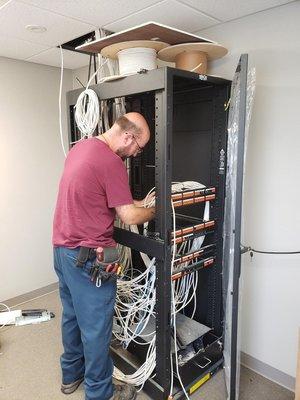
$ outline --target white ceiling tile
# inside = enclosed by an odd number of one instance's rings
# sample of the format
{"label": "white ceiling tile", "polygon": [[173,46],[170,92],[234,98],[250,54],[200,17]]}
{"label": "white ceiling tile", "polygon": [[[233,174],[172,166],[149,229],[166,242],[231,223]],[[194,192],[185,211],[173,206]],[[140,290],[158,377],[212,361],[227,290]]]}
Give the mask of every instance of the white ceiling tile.
{"label": "white ceiling tile", "polygon": [[10,2],[12,0],[0,0],[0,10],[1,8],[2,7],[6,4]]}
{"label": "white ceiling tile", "polygon": [[136,12],[161,1],[162,0],[93,0],[20,0],[26,3],[48,10],[92,24],[98,27],[102,27],[107,24]]}
{"label": "white ceiling tile", "polygon": [[[36,43],[53,46],[63,43],[83,35],[96,29],[91,25],[86,24],[42,9],[15,1],[11,1],[0,10],[0,35],[8,36]],[[26,25],[40,25],[46,27],[47,31],[43,33],[34,33],[25,29]]]}
{"label": "white ceiling tile", "polygon": [[148,21],[153,21],[164,24],[189,32],[193,32],[216,24],[220,21],[206,16],[201,13],[196,11],[185,5],[179,3],[173,0],[166,0],[162,2],[127,17],[105,26],[106,29],[117,32]]}
{"label": "white ceiling tile", "polygon": [[[31,62],[59,67],[61,66],[61,56],[59,48],[52,48],[45,51],[35,56],[31,57],[26,60]],[[64,68],[71,69],[75,69],[80,68],[89,64],[89,56],[84,54],[73,52],[74,51],[63,50]]]}
{"label": "white ceiling tile", "polygon": [[294,0],[180,0],[181,2],[193,7],[193,8],[222,21],[227,21],[235,19],[273,7],[275,7],[292,1]]}
{"label": "white ceiling tile", "polygon": [[48,46],[33,43],[22,40],[17,39],[8,37],[1,35],[0,38],[0,56],[16,59],[20,59],[24,60],[25,59],[41,52],[49,48]]}

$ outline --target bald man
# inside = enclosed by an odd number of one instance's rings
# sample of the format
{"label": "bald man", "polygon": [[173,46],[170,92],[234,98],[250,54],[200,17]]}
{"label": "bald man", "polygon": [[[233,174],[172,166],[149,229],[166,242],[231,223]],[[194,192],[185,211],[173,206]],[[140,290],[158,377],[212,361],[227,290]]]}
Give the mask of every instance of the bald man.
{"label": "bald man", "polygon": [[118,119],[111,128],[102,135],[78,142],[70,151],[66,159],[63,173],[60,183],[53,225],[54,267],[59,279],[59,289],[63,308],[62,321],[62,339],[64,351],[61,357],[62,380],[61,391],[65,394],[73,393],[84,380],[86,400],[132,400],[136,398],[136,391],[131,385],[112,385],[113,364],[109,354],[116,289],[116,279],[101,282],[100,288],[91,278],[96,255],[104,249],[116,246],[113,236],[113,226],[116,213],[125,224],[140,224],[152,219],[155,212],[154,208],[142,208],[142,201],[133,201],[128,181],[128,176],[123,160],[141,153],[149,140],[150,134],[148,124],[140,113],[128,113]]}

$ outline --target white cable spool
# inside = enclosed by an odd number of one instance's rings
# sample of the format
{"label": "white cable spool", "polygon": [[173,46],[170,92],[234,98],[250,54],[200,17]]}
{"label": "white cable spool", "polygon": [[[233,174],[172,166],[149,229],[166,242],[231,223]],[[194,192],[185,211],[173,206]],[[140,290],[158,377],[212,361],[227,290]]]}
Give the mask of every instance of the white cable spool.
{"label": "white cable spool", "polygon": [[119,62],[119,69],[120,75],[134,74],[138,72],[142,69],[151,70],[157,68],[156,57],[156,50],[152,48],[134,47],[136,48],[130,48],[119,51],[117,54]]}

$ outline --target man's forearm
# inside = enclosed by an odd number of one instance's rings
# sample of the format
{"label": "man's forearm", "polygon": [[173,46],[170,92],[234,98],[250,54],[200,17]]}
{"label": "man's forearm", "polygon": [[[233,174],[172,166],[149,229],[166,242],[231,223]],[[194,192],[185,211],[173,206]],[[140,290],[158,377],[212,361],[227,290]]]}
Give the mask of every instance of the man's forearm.
{"label": "man's forearm", "polygon": [[121,220],[123,222],[128,225],[134,225],[141,224],[150,220],[154,218],[155,214],[155,207],[146,208],[142,207],[139,207],[134,204],[128,204],[130,205],[117,206],[116,208],[117,214]]}
{"label": "man's forearm", "polygon": [[155,215],[155,207],[145,208],[140,206],[140,207],[135,205],[135,209],[133,214],[132,217],[132,223],[131,221],[130,225],[136,225],[141,224],[145,222],[149,221],[153,219]]}

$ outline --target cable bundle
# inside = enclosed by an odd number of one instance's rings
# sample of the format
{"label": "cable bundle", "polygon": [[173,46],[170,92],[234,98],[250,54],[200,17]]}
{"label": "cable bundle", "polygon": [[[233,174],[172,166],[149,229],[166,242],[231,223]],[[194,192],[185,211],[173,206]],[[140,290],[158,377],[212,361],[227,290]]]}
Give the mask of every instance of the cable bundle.
{"label": "cable bundle", "polygon": [[109,60],[105,60],[98,68],[94,74],[90,78],[87,84],[86,88],[79,96],[76,103],[75,108],[75,120],[78,127],[81,133],[81,139],[92,136],[92,135],[95,130],[99,120],[99,100],[96,92],[89,88],[93,78],[99,71]]}
{"label": "cable bundle", "polygon": [[[136,372],[130,375],[125,375],[115,367],[113,374],[115,378],[136,386],[141,390],[145,382],[152,374],[155,367],[156,354],[155,347],[156,337],[155,330],[146,334],[144,331],[148,324],[151,317],[155,318],[154,308],[156,301],[155,278],[155,258],[153,258],[144,272],[131,279],[128,275],[117,281],[118,282],[115,311],[115,316],[120,332],[113,331],[114,335],[122,344],[125,349],[132,341],[140,345],[149,345],[145,361]],[[136,272],[132,265],[131,276]]]}
{"label": "cable bundle", "polygon": [[137,340],[137,337],[143,337],[143,329],[147,326],[150,316],[152,316],[154,312],[155,300],[155,261],[154,257],[144,272],[131,279],[125,276],[120,280],[118,282],[115,310],[116,314],[115,318],[121,328],[121,333],[114,332],[115,337],[122,342],[124,348],[127,348],[130,342],[133,341],[139,344],[145,344]]}
{"label": "cable bundle", "polygon": [[[126,375],[116,368],[114,370],[114,377],[125,382],[138,386],[141,391],[145,382],[152,374],[155,368],[156,352],[156,334],[155,329],[149,332],[149,328],[144,332],[151,318],[155,319],[156,290],[155,292],[155,258],[151,260],[146,254],[140,253],[141,257],[145,264],[146,268],[142,273],[133,267],[130,249],[123,248],[122,259],[122,265],[125,265],[126,272],[121,280],[118,280],[118,284],[115,311],[116,311],[115,320],[119,328],[113,332],[115,336],[122,344],[126,349],[131,341],[141,345],[149,345],[145,362],[140,367],[134,374]],[[196,310],[196,290],[198,282],[198,272],[193,272],[171,283],[172,299],[171,303],[172,307],[171,318],[174,331],[175,355],[177,374],[180,380],[178,365],[176,334],[176,314],[185,308],[190,302],[194,300],[194,308],[192,318]],[[175,255],[182,255],[188,252],[197,250],[201,248],[203,239],[200,241],[196,238],[185,242],[178,246],[174,244],[172,250],[171,274],[173,272],[174,266]],[[172,192],[177,192],[187,190],[196,190],[205,186],[197,182],[188,181],[186,182],[177,182],[172,184]],[[151,207],[155,205],[155,198],[151,198],[150,194],[156,189],[152,188],[145,198],[144,207]],[[175,231],[175,222],[176,218],[174,208],[172,203],[173,217],[173,228]],[[138,233],[138,229],[135,225],[129,228],[134,232]],[[173,389],[173,375],[172,373],[171,392]],[[207,206],[205,214],[209,213],[209,209]],[[188,396],[182,384],[183,389],[188,399]]]}
{"label": "cable bundle", "polygon": [[90,137],[94,132],[99,120],[99,101],[97,95],[94,91],[90,89],[85,89],[79,96],[76,103],[75,108],[75,117],[76,123],[81,133],[81,138],[86,137]]}
{"label": "cable bundle", "polygon": [[150,378],[152,373],[155,368],[156,362],[156,355],[155,344],[156,338],[155,334],[149,345],[148,352],[147,350],[146,360],[137,371],[130,375],[125,375],[118,369],[114,366],[113,376],[117,379],[125,382],[139,387],[138,392],[142,389],[146,380]]}
{"label": "cable bundle", "polygon": [[205,185],[195,181],[185,181],[181,182],[172,182],[172,193],[176,193],[181,191],[190,190],[195,190],[205,188]]}

